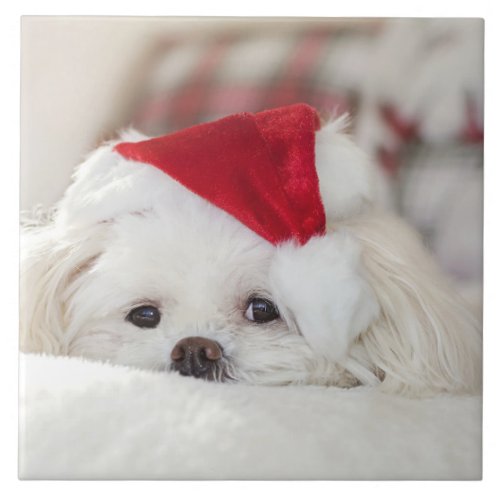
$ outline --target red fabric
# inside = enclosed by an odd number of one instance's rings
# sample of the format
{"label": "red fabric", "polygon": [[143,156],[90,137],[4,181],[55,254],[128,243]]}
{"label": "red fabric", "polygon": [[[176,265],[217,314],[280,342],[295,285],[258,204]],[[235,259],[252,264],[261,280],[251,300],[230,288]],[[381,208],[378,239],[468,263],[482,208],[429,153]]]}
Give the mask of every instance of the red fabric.
{"label": "red fabric", "polygon": [[216,121],[199,125],[164,136],[136,143],[120,143],[114,149],[128,159],[150,164],[160,169],[192,191],[233,216],[262,237],[274,244],[291,239],[303,244],[316,234],[325,234],[325,215],[320,195],[314,156],[315,132],[319,127],[319,119],[315,109],[305,104],[296,104],[254,114],[244,113],[229,116]]}

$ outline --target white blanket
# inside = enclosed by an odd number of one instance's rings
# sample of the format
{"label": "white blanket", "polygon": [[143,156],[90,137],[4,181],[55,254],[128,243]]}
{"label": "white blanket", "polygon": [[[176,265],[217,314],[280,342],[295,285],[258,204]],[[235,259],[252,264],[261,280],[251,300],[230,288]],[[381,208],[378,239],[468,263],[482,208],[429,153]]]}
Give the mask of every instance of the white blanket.
{"label": "white blanket", "polygon": [[413,400],[381,394],[375,390],[361,388],[346,390],[313,386],[295,387],[257,387],[206,382],[169,373],[153,373],[74,359],[22,355],[20,371],[20,477],[34,479],[397,479],[479,479],[481,475],[481,398],[442,396],[433,399]]}

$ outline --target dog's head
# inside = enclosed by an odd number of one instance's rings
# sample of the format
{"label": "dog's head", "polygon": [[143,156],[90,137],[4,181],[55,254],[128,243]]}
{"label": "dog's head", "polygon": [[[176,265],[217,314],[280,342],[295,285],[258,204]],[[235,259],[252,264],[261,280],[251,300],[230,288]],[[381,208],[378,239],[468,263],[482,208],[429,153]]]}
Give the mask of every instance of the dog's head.
{"label": "dog's head", "polygon": [[[429,354],[425,351],[448,344],[448,336],[437,330],[413,340],[428,323],[415,312],[428,308],[419,291],[403,290],[405,277],[405,249],[393,256],[389,246],[364,234],[380,182],[365,156],[339,131],[340,123],[334,123],[316,133],[316,163],[329,229],[326,235],[313,237],[302,246],[291,241],[275,245],[152,166],[125,159],[108,143],[89,157],[77,170],[73,183],[58,206],[54,220],[46,227],[28,231],[25,237],[22,346],[26,350],[68,354],[155,370],[173,370],[198,377],[266,384],[310,383],[342,385],[375,384],[385,377],[402,386],[409,386],[419,370],[432,370],[417,379],[418,390],[428,386],[437,369],[430,360],[434,355],[440,368],[438,388],[447,388],[457,381],[454,369],[468,341],[450,341],[453,353]],[[405,315],[414,314],[415,327],[405,335],[398,331],[410,318],[398,319],[398,311],[391,310],[391,300],[400,300]],[[387,287],[378,280],[385,267],[388,275]],[[142,137],[129,135],[128,140],[138,140]],[[401,233],[397,239],[412,240]]]}

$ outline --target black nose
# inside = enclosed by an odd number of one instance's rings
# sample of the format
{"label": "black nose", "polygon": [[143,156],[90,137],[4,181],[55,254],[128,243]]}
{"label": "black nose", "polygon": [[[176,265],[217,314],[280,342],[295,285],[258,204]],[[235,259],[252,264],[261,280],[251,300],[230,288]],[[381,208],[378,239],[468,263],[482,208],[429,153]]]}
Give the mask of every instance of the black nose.
{"label": "black nose", "polygon": [[171,353],[172,364],[172,368],[183,375],[212,380],[217,376],[218,370],[218,366],[223,354],[221,346],[216,342],[203,337],[188,337],[179,341],[174,347]]}

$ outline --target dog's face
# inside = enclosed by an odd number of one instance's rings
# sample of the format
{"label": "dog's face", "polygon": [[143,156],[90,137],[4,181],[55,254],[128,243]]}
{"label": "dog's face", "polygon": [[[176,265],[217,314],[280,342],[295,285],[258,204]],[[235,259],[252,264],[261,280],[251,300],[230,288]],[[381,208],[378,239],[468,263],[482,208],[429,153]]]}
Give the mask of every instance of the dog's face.
{"label": "dog's face", "polygon": [[176,370],[183,374],[210,379],[243,381],[274,384],[308,382],[352,384],[356,381],[311,348],[299,328],[295,314],[284,301],[272,269],[276,264],[276,248],[221,211],[192,196],[167,201],[153,211],[127,214],[113,221],[102,223],[102,252],[90,260],[73,279],[67,290],[69,353],[154,370]]}

